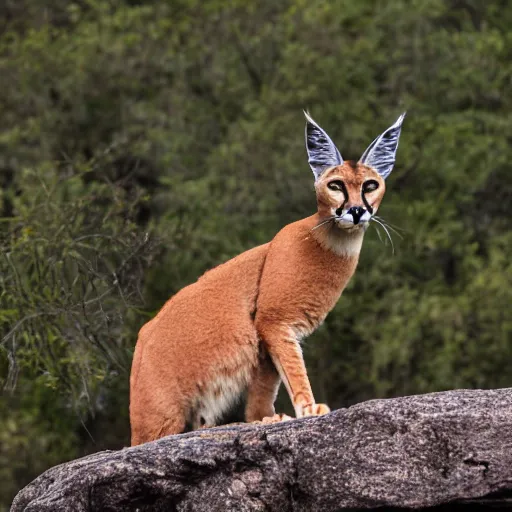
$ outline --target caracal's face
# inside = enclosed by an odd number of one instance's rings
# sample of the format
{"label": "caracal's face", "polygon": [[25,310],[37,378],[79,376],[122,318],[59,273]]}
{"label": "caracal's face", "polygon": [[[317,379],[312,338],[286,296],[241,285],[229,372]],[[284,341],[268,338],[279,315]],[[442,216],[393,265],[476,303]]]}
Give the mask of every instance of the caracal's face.
{"label": "caracal's face", "polygon": [[318,212],[322,220],[333,219],[335,225],[340,229],[351,231],[366,230],[372,217],[377,211],[385,192],[385,181],[374,169],[359,162],[346,161],[341,165],[335,166],[325,171],[315,183],[315,187],[317,196]]}
{"label": "caracal's face", "polygon": [[357,162],[345,161],[340,152],[328,135],[313,119],[306,111],[306,147],[308,155],[308,162],[315,177],[315,187],[317,196],[318,212],[321,219],[319,226],[333,222],[338,229],[352,232],[365,230],[376,213],[385,192],[385,180],[392,171],[395,161],[402,124],[405,117],[405,112],[388,128],[371,143]]}

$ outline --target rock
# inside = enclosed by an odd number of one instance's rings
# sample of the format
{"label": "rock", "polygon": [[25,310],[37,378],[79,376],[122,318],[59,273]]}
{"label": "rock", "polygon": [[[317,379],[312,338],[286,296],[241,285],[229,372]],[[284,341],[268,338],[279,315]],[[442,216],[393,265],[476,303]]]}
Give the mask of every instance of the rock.
{"label": "rock", "polygon": [[384,511],[400,507],[418,508],[439,506],[439,510],[487,510],[489,504],[512,507],[512,389],[495,390],[460,390],[384,400],[373,400],[320,417],[302,419],[271,425],[234,425],[167,437],[151,443],[118,451],[105,451],[54,467],[43,474],[18,493],[12,505],[11,511],[175,511],[329,511],[379,508]]}

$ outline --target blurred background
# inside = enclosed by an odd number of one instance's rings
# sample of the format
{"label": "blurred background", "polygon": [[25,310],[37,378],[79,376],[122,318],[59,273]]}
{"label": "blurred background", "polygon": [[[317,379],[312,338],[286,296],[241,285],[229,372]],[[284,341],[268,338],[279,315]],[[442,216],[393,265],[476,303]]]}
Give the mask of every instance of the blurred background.
{"label": "blurred background", "polygon": [[[50,466],[99,450],[120,448],[129,444],[128,381],[132,353],[138,330],[174,292],[196,279],[203,271],[269,239],[283,226],[315,212],[314,182],[305,153],[303,108],[307,108],[332,137],[346,159],[358,159],[371,140],[407,109],[395,170],[387,181],[388,191],[379,213],[400,232],[392,234],[395,251],[371,227],[367,234],[358,271],[326,323],[304,343],[305,357],[317,400],[338,408],[369,399],[457,388],[490,388],[512,386],[512,234],[509,228],[512,211],[512,3],[505,0],[339,0],[263,0],[256,2],[213,0],[76,0],[5,0],[0,6],[0,441],[0,509],[6,509],[16,491]],[[281,391],[279,410],[292,411],[287,397]]]}

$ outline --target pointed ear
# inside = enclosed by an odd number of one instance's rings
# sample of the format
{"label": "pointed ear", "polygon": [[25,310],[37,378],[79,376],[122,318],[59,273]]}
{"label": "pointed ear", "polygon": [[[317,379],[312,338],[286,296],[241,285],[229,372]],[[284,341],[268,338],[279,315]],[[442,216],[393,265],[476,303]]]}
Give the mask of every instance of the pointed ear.
{"label": "pointed ear", "polygon": [[396,153],[398,146],[401,129],[406,113],[404,112],[391,127],[386,130],[374,140],[366,150],[360,159],[359,162],[374,168],[385,180],[391,172],[394,166]]}
{"label": "pointed ear", "polygon": [[308,155],[308,162],[315,176],[315,182],[327,168],[343,164],[343,159],[339,151],[325,131],[318,125],[306,111],[304,111],[306,119],[306,129],[305,133],[306,143],[306,147]]}

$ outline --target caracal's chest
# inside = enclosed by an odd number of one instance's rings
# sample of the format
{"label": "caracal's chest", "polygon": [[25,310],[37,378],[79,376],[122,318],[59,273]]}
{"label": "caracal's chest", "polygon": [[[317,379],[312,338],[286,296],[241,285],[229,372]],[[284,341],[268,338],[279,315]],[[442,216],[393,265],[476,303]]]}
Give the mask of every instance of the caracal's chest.
{"label": "caracal's chest", "polygon": [[[325,318],[329,311],[333,308],[354,272],[358,263],[359,251],[342,251],[336,252],[329,247],[324,239],[315,238],[312,229],[315,225],[315,219],[308,218],[288,226],[277,235],[270,245],[260,281],[257,309],[260,321],[277,324],[284,329],[288,328],[297,330],[304,336],[312,332]],[[357,241],[357,248],[361,246],[362,239]]]}

